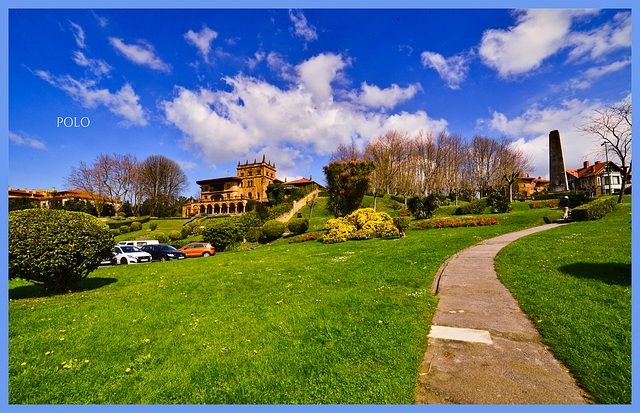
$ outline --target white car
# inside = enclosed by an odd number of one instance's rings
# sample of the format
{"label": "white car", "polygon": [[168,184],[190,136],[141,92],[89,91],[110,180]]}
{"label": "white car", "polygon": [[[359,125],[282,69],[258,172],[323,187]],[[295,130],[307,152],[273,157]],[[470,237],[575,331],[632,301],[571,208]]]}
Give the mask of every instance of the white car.
{"label": "white car", "polygon": [[134,246],[118,245],[114,247],[114,255],[111,259],[112,265],[121,264],[131,264],[138,263],[151,262],[151,254],[145,252]]}

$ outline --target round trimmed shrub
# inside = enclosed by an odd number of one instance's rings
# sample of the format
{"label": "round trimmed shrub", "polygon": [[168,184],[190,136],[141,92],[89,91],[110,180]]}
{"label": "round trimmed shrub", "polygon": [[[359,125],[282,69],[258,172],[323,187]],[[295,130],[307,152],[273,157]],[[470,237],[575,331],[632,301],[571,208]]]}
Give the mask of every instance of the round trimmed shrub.
{"label": "round trimmed shrub", "polygon": [[265,222],[262,229],[263,235],[270,239],[276,239],[281,237],[284,233],[286,228],[284,223],[276,220],[272,220]]}
{"label": "round trimmed shrub", "polygon": [[120,235],[120,230],[118,229],[112,229],[110,230],[112,235],[113,236],[115,236],[113,237]]}
{"label": "round trimmed shrub", "polygon": [[190,236],[191,234],[191,227],[188,226],[184,226],[181,230],[181,238],[186,238]]}
{"label": "round trimmed shrub", "polygon": [[155,231],[156,230],[158,225],[157,222],[151,222],[149,225],[149,227],[151,231]]}
{"label": "round trimmed shrub", "polygon": [[301,234],[307,231],[309,227],[309,222],[306,218],[297,217],[296,218],[292,218],[288,221],[287,226],[290,232],[296,234]]}
{"label": "round trimmed shrub", "polygon": [[244,231],[241,225],[229,219],[217,219],[206,225],[202,232],[204,242],[210,243],[214,247],[216,252],[223,252],[228,246],[238,244],[242,242],[244,237]]}
{"label": "round trimmed shrub", "polygon": [[130,227],[126,225],[123,225],[119,227],[119,230],[120,234],[124,234],[128,232],[129,232]]}
{"label": "round trimmed shrub", "polygon": [[161,243],[167,243],[169,239],[168,240],[168,236],[164,233],[162,232],[155,234],[155,239],[159,241]]}
{"label": "round trimmed shrub", "polygon": [[72,288],[82,279],[99,266],[101,259],[109,256],[114,244],[113,235],[106,224],[86,213],[60,210],[36,209],[28,209],[9,213],[9,278],[18,278],[44,285],[48,290],[60,291]]}
{"label": "round trimmed shrub", "polygon": [[178,240],[180,240],[182,237],[182,233],[179,231],[171,231],[169,234],[169,239],[173,241]]}
{"label": "round trimmed shrub", "polygon": [[138,222],[132,222],[130,226],[130,231],[138,231],[142,229],[142,224]]}

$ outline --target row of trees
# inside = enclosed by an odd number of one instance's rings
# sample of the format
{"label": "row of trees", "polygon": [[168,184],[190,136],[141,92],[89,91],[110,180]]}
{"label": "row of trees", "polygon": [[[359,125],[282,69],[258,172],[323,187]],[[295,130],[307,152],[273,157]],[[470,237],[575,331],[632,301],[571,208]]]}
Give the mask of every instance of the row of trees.
{"label": "row of trees", "polygon": [[331,162],[368,161],[376,167],[371,173],[371,189],[375,198],[385,194],[393,194],[405,196],[436,194],[452,195],[457,202],[458,195],[476,195],[485,196],[490,193],[509,188],[510,201],[512,198],[512,186],[516,178],[521,174],[530,172],[532,168],[526,155],[507,138],[494,139],[483,136],[476,136],[469,142],[460,135],[442,132],[435,136],[433,132],[420,131],[417,135],[413,136],[405,132],[392,130],[370,142],[364,150],[359,151],[353,142],[350,146],[340,145],[330,158]]}
{"label": "row of trees", "polygon": [[82,160],[76,168],[72,166],[69,174],[65,179],[66,186],[82,190],[90,194],[98,216],[102,216],[107,205],[113,204],[116,215],[125,206],[130,209],[130,213],[139,216],[143,209],[151,215],[161,217],[173,215],[186,200],[179,195],[188,188],[188,178],[178,163],[162,155],[152,155],[139,162],[136,157],[130,154],[124,155],[115,154],[109,155],[99,154],[92,164],[87,164]]}

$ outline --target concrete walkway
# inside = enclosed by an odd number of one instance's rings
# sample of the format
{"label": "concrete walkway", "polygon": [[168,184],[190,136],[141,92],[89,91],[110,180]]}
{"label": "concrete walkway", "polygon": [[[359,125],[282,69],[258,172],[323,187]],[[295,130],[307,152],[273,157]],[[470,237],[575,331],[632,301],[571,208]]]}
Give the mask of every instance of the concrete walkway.
{"label": "concrete walkway", "polygon": [[441,267],[432,287],[432,293],[437,293],[440,299],[433,321],[426,351],[419,376],[415,403],[422,404],[586,404],[581,391],[568,371],[542,344],[540,335],[519,307],[516,300],[498,279],[494,269],[494,258],[503,247],[522,236],[557,227],[563,224],[549,224],[486,240],[457,254]]}

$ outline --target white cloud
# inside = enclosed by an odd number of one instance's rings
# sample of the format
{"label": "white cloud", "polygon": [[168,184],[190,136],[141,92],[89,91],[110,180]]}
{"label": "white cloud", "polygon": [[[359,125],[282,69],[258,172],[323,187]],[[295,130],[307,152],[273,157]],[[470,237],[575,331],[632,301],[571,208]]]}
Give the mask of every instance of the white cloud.
{"label": "white cloud", "polygon": [[201,31],[196,33],[190,29],[184,36],[191,44],[197,47],[207,63],[209,63],[208,56],[211,49],[211,42],[217,38],[218,34],[216,31],[209,29],[205,24]]}
{"label": "white cloud", "polygon": [[69,22],[75,31],[74,36],[78,47],[82,48],[86,48],[85,39],[85,34],[83,28],[77,24],[70,21]]}
{"label": "white cloud", "polygon": [[77,80],[68,75],[62,76],[55,76],[45,71],[35,70],[34,74],[49,83],[55,87],[64,91],[86,108],[95,108],[99,106],[105,106],[108,110],[125,119],[118,124],[125,127],[134,125],[143,126],[148,123],[143,110],[139,102],[139,96],[137,96],[130,85],[126,84],[119,90],[115,93],[111,93],[108,89],[99,89],[94,81],[88,80]]}
{"label": "white cloud", "polygon": [[108,64],[104,61],[100,59],[91,59],[86,57],[82,52],[78,51],[73,51],[73,59],[75,63],[81,66],[85,67],[95,75],[99,77],[103,75],[107,75],[113,68]]}
{"label": "white cloud", "polygon": [[522,74],[539,67],[544,59],[554,54],[566,45],[565,40],[570,31],[572,19],[576,12],[560,9],[531,9],[515,11],[517,25],[506,30],[491,29],[484,32],[479,49],[479,53],[484,63],[498,71],[499,75],[503,77]]}
{"label": "white cloud", "polygon": [[100,27],[104,28],[106,27],[108,23],[108,19],[97,14],[92,9],[92,13],[95,19],[97,20]]}
{"label": "white cloud", "polygon": [[152,69],[167,72],[171,72],[171,65],[164,62],[158,57],[155,54],[153,46],[146,42],[142,41],[140,45],[133,44],[129,45],[125,44],[120,38],[109,37],[109,41],[114,48],[125,56],[129,60],[134,63],[139,65],[146,66]]}
{"label": "white cloud", "polygon": [[631,48],[631,13],[627,12],[623,12],[614,16],[613,20],[589,32],[575,32],[570,34],[568,40],[574,48],[569,52],[569,59],[574,60],[582,58],[597,59],[612,51],[622,48]]}
{"label": "white cloud", "polygon": [[[260,156],[267,151],[279,165],[279,171],[294,171],[297,166],[309,161],[312,154],[325,155],[335,150],[340,143],[349,144],[353,140],[362,145],[392,129],[399,129],[413,134],[422,128],[437,131],[446,129],[447,121],[431,119],[423,110],[413,113],[403,112],[389,115],[354,104],[350,101],[323,100],[321,105],[315,102],[319,92],[305,83],[309,78],[297,78],[285,90],[259,79],[240,74],[224,79],[230,87],[230,91],[201,89],[193,90],[177,87],[173,98],[161,102],[167,122],[178,128],[184,135],[186,146],[201,154],[210,163],[224,162],[230,158],[241,159],[248,155]],[[332,97],[330,85],[332,76],[325,76],[323,84],[329,89],[320,88],[320,95]],[[331,67],[341,66],[334,63]]]}
{"label": "white cloud", "polygon": [[37,149],[47,149],[44,141],[35,138],[28,135],[21,131],[21,135],[10,131],[9,130],[8,135],[10,141],[19,146],[28,146]]}
{"label": "white cloud", "polygon": [[292,81],[296,78],[295,70],[294,66],[284,60],[284,58],[279,53],[271,51],[266,57],[267,61],[267,65],[271,71],[277,73],[281,78],[285,80]]}
{"label": "white cloud", "polygon": [[265,52],[259,51],[254,54],[254,58],[248,58],[247,63],[251,70],[254,70],[256,66],[260,63],[265,60],[266,56]]}
{"label": "white cloud", "polygon": [[296,36],[303,37],[307,41],[317,40],[318,36],[317,35],[316,28],[308,23],[307,20],[302,11],[298,10],[294,11],[289,9],[289,16],[291,20],[294,24],[294,32]]}
{"label": "white cloud", "polygon": [[337,55],[330,53],[324,53],[313,57],[295,67],[303,86],[313,95],[315,102],[319,104],[324,102],[328,102],[332,100],[332,90],[331,83],[339,78],[341,70],[351,64],[348,60],[344,61],[341,55]]}
{"label": "white cloud", "polygon": [[421,54],[421,60],[424,67],[428,67],[436,70],[441,78],[447,82],[447,86],[452,89],[459,89],[460,83],[464,82],[469,70],[469,59],[466,55],[460,54],[449,58],[445,58],[441,55],[433,52],[426,51]]}
{"label": "white cloud", "polygon": [[569,83],[569,87],[573,89],[588,89],[596,81],[607,74],[616,72],[623,69],[631,64],[631,59],[630,57],[624,60],[613,62],[604,66],[593,67],[587,70],[578,77],[573,79]]}
{"label": "white cloud", "polygon": [[361,91],[359,94],[355,92],[350,93],[350,98],[356,103],[373,108],[386,108],[391,109],[400,103],[411,99],[417,92],[422,90],[421,84],[410,85],[405,88],[401,88],[396,84],[392,84],[392,86],[386,89],[382,89],[375,85],[369,85],[364,81],[361,86]]}
{"label": "white cloud", "polygon": [[487,120],[479,120],[491,129],[516,139],[516,145],[524,150],[530,156],[534,169],[533,175],[537,176],[548,177],[549,171],[548,136],[550,131],[557,129],[560,133],[566,167],[570,169],[580,167],[590,154],[598,150],[598,143],[591,137],[586,136],[577,130],[577,127],[585,122],[585,117],[595,109],[599,109],[603,106],[598,102],[583,101],[576,99],[562,101],[561,105],[542,108],[536,105],[531,106],[521,115],[510,119],[502,113],[494,112],[492,118]]}

